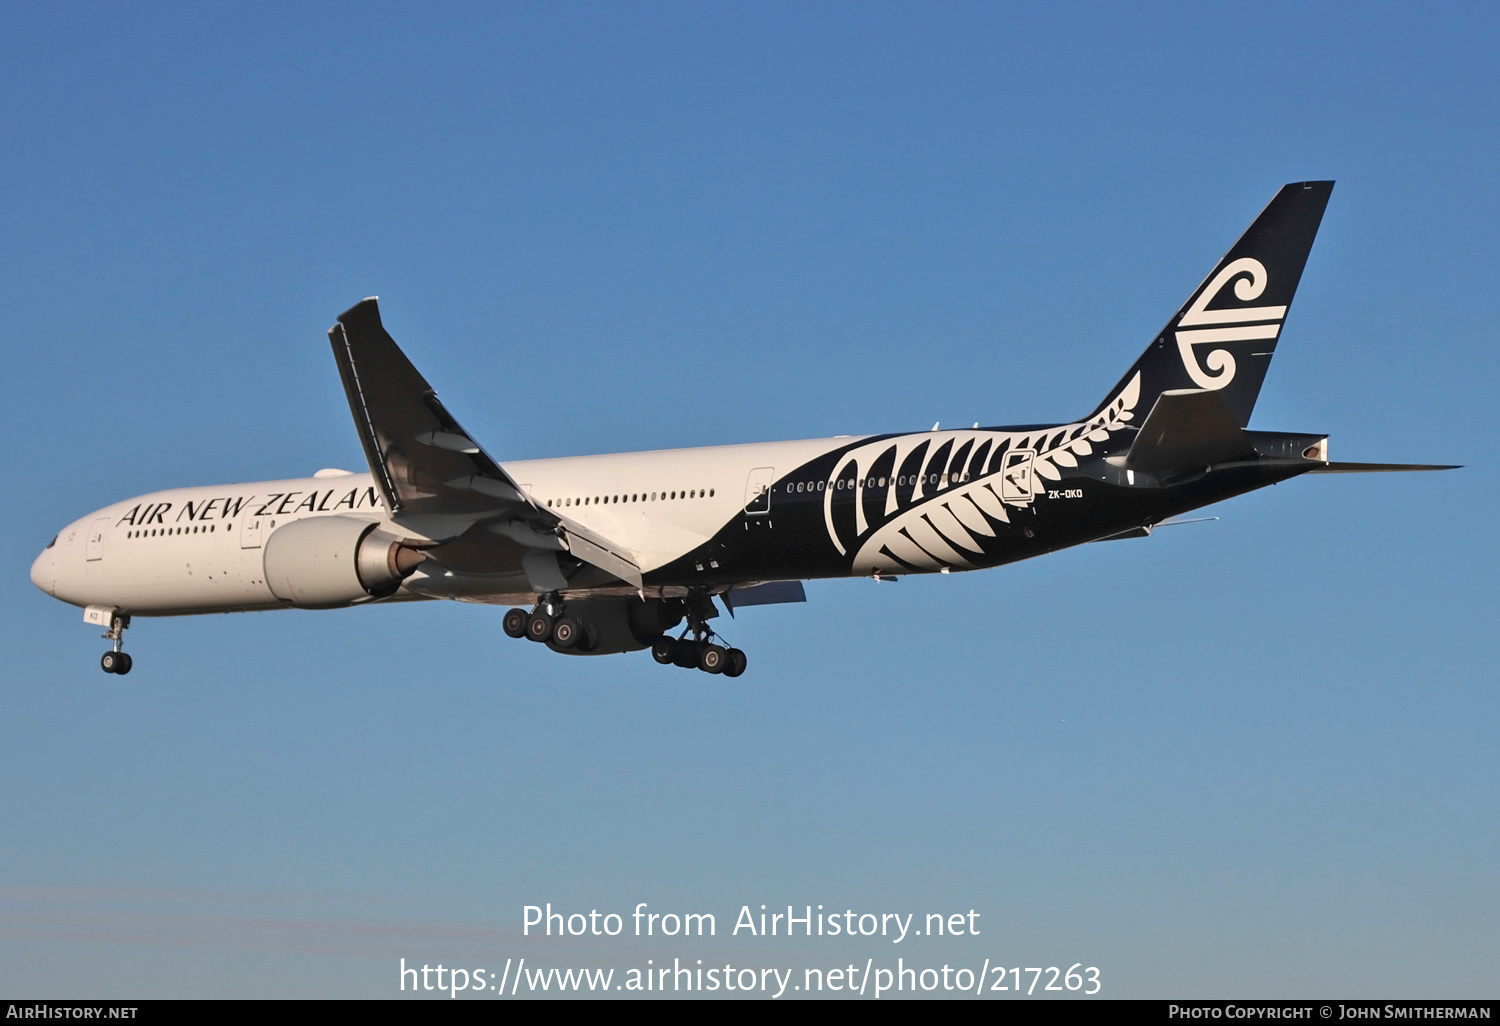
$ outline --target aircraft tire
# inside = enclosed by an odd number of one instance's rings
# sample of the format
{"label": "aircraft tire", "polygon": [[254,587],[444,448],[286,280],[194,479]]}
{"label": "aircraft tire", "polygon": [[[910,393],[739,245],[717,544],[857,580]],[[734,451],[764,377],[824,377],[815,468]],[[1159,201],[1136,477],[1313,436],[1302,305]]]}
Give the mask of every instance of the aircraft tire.
{"label": "aircraft tire", "polygon": [[726,676],[733,678],[739,676],[744,673],[747,666],[747,658],[744,652],[735,648],[729,648],[725,654],[725,666],[722,672]]}
{"label": "aircraft tire", "polygon": [[512,608],[506,612],[502,621],[502,627],[506,635],[512,638],[523,638],[527,636],[528,621],[529,617],[526,611],[520,608]]}
{"label": "aircraft tire", "polygon": [[552,639],[554,622],[553,617],[544,611],[537,611],[530,616],[527,622],[527,631],[526,636],[529,640],[540,643],[544,643]]}
{"label": "aircraft tire", "polygon": [[699,656],[703,646],[701,642],[678,640],[672,663],[682,668],[695,669],[699,664]]}
{"label": "aircraft tire", "polygon": [[727,653],[725,649],[717,645],[707,644],[702,647],[698,660],[698,669],[711,674],[723,673],[727,665]]}
{"label": "aircraft tire", "polygon": [[583,638],[584,633],[579,621],[571,617],[565,616],[556,620],[552,628],[552,643],[559,649],[570,649],[576,647]]}
{"label": "aircraft tire", "polygon": [[133,665],[132,657],[126,652],[119,653],[120,659],[120,666],[115,672],[120,675],[124,675],[129,673]]}
{"label": "aircraft tire", "polygon": [[656,638],[651,647],[651,653],[654,660],[660,664],[665,665],[674,663],[677,646],[676,640],[664,635]]}
{"label": "aircraft tire", "polygon": [[130,667],[129,656],[124,653],[111,650],[105,653],[101,658],[100,665],[104,672],[114,674],[123,674],[128,672]]}

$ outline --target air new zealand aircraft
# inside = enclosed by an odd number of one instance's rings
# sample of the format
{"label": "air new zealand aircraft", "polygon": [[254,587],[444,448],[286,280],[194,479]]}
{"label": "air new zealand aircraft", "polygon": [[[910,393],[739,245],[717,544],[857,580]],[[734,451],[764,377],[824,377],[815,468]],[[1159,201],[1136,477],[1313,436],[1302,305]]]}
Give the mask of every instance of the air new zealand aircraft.
{"label": "air new zealand aircraft", "polygon": [[569,655],[649,650],[658,662],[738,677],[747,667],[744,652],[724,646],[709,621],[745,606],[804,601],[803,580],[855,576],[880,578],[989,568],[1088,542],[1146,536],[1171,517],[1304,474],[1448,469],[1432,466],[1329,462],[1326,436],[1246,429],[1334,183],[1308,182],[1285,185],[1092,413],[1067,423],[932,431],[497,463],[457,422],[382,326],[376,299],[365,299],[341,315],[329,335],[369,472],[324,469],[307,478],[160,491],[114,503],[67,525],[34,562],[30,577],[42,591],[80,607],[114,644],[100,662],[108,673],[130,672],[121,639],[132,618],[285,608],[325,609],[377,602],[446,599],[508,606],[503,631]]}

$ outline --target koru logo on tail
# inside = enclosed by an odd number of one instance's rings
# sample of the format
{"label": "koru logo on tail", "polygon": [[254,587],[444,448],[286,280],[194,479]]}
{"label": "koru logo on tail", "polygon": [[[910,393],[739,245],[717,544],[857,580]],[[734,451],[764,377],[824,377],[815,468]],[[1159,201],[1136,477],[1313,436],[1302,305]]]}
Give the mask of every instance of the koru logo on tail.
{"label": "koru logo on tail", "polygon": [[1196,385],[1207,390],[1222,389],[1233,380],[1236,370],[1235,356],[1223,348],[1210,351],[1200,366],[1194,346],[1218,343],[1277,339],[1287,306],[1261,306],[1208,310],[1208,305],[1235,277],[1234,295],[1243,301],[1255,300],[1264,292],[1268,279],[1264,264],[1253,258],[1245,257],[1233,261],[1224,267],[1201,292],[1178,322],[1176,337],[1184,367]]}

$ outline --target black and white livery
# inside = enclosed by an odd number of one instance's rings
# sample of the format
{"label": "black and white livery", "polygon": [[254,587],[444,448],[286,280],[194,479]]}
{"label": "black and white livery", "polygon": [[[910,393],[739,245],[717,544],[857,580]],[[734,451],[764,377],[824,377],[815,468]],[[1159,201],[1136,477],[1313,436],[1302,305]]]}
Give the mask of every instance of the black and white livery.
{"label": "black and white livery", "polygon": [[121,638],[132,618],[292,607],[318,609],[421,598],[504,605],[503,631],[572,655],[650,650],[658,661],[736,677],[747,667],[744,652],[726,646],[710,621],[745,605],[804,601],[803,580],[963,571],[992,567],[1087,542],[1140,537],[1182,513],[1303,474],[1444,468],[1329,462],[1327,436],[1246,429],[1332,189],[1331,181],[1285,185],[1092,413],[1067,423],[931,431],[499,463],[459,424],[383,327],[375,298],[344,312],[328,334],[369,472],[322,470],[310,478],[170,490],[113,503],[66,527],[33,564],[31,578],[41,590],[77,606],[115,642],[101,663],[111,673],[130,671]]}

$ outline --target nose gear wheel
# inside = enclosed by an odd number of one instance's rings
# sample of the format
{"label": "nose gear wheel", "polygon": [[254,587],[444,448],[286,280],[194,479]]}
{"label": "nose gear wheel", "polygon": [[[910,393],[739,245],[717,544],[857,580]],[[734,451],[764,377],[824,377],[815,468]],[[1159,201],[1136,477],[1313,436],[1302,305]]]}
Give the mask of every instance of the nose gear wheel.
{"label": "nose gear wheel", "polygon": [[100,662],[101,668],[104,672],[121,675],[129,674],[133,664],[131,656],[123,650],[123,633],[130,623],[130,615],[116,612],[112,615],[110,626],[103,636],[113,642],[113,648],[102,656]]}

